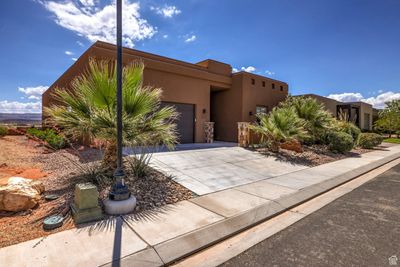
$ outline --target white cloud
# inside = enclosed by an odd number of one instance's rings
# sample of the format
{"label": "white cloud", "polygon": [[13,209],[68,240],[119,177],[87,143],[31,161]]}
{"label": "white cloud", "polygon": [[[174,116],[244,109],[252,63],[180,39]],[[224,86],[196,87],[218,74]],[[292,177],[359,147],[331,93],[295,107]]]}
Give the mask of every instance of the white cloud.
{"label": "white cloud", "polygon": [[74,57],[70,58],[74,61],[77,61],[77,58]]}
{"label": "white cloud", "polygon": [[24,93],[27,97],[34,96],[40,97],[43,93],[45,91],[48,89],[48,86],[38,86],[36,87],[18,87],[18,91]]}
{"label": "white cloud", "polygon": [[0,113],[41,113],[41,100],[43,92],[47,90],[49,86],[38,86],[34,87],[18,87],[18,91],[25,95],[20,99],[28,99],[33,102],[26,102],[12,101],[4,100],[0,101]]}
{"label": "white cloud", "polygon": [[93,0],[79,0],[82,5],[86,7],[91,7],[95,6],[95,5],[97,1]]}
{"label": "white cloud", "polygon": [[243,71],[252,73],[252,72],[256,71],[256,68],[252,66],[247,66],[249,67],[241,67],[242,72]]}
{"label": "white cloud", "polygon": [[355,102],[360,101],[364,98],[363,97],[360,93],[342,93],[340,94],[331,94],[327,97],[330,98],[331,98],[341,102]]}
{"label": "white cloud", "polygon": [[41,97],[33,95],[31,95],[27,98],[33,100],[40,100],[41,98]]}
{"label": "white cloud", "polygon": [[[115,43],[116,25],[116,13],[115,1],[108,5],[100,6],[99,1],[85,0],[81,0],[79,5],[75,0],[66,0],[62,2],[50,1],[43,1],[41,2],[47,10],[54,14],[54,21],[61,26],[76,33],[77,35],[82,36],[93,42],[100,40]],[[140,7],[139,3],[133,3],[129,0],[123,0],[123,41],[125,46],[134,47],[134,42],[150,38],[157,32],[156,28],[151,25],[144,19],[142,19],[139,11]]]}
{"label": "white cloud", "polygon": [[84,44],[82,42],[78,41],[76,42],[79,46],[84,47]]}
{"label": "white cloud", "polygon": [[68,55],[73,55],[75,53],[72,52],[67,50],[66,52],[65,50],[65,54]]}
{"label": "white cloud", "polygon": [[16,101],[11,101],[3,100],[5,101],[0,101],[0,113],[41,113],[41,101],[25,103],[20,102]]}
{"label": "white cloud", "polygon": [[361,93],[353,93],[331,94],[326,97],[330,98],[343,102],[356,102],[360,101],[365,102],[371,104],[375,108],[384,108],[385,106],[385,102],[392,101],[390,100],[400,99],[400,93],[397,93],[390,91],[383,93],[383,90],[379,90],[380,94],[374,97],[365,98]]}
{"label": "white cloud", "polygon": [[197,39],[196,35],[192,35],[192,36],[186,38],[185,41],[186,43],[193,42]]}
{"label": "white cloud", "polygon": [[256,71],[256,68],[252,66],[247,66],[249,67],[242,67],[239,69],[234,67],[232,68],[232,72],[235,73],[240,71],[244,71],[247,72],[252,73]]}
{"label": "white cloud", "polygon": [[157,7],[151,6],[150,9],[154,11],[158,14],[161,15],[166,18],[170,18],[181,13],[181,9],[180,11],[176,6],[165,6],[161,8],[162,7]]}
{"label": "white cloud", "polygon": [[270,76],[276,75],[275,74],[275,72],[267,70],[266,69],[265,73]]}
{"label": "white cloud", "polygon": [[168,37],[167,33],[166,35],[165,33],[163,36],[164,39],[167,39]]}

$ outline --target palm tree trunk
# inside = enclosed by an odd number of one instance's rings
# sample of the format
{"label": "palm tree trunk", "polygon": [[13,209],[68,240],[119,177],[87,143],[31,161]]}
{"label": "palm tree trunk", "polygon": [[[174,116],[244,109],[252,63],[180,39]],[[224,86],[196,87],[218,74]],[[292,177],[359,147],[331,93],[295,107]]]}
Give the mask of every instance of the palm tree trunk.
{"label": "palm tree trunk", "polygon": [[117,145],[116,141],[111,141],[107,143],[104,153],[103,158],[103,167],[108,170],[115,170],[117,166]]}

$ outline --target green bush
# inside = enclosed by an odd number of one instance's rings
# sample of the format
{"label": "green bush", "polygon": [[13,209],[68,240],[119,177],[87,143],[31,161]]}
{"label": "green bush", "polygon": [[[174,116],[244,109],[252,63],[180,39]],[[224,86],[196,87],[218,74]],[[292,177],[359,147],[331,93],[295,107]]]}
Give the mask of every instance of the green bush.
{"label": "green bush", "polygon": [[62,136],[58,135],[50,135],[52,136],[48,136],[45,141],[53,148],[56,149],[61,149],[67,146],[66,145],[65,139]]}
{"label": "green bush", "polygon": [[257,117],[259,119],[259,123],[250,125],[250,129],[261,136],[261,143],[266,145],[270,150],[274,152],[278,152],[281,143],[287,141],[295,139],[301,139],[308,135],[304,129],[304,121],[298,117],[294,109],[290,107],[276,107],[268,114],[258,114]]}
{"label": "green bush", "polygon": [[48,143],[52,148],[56,149],[60,149],[66,147],[66,141],[63,137],[59,135],[52,129],[48,129],[42,130],[35,128],[28,128],[27,133],[36,137]]}
{"label": "green bush", "polygon": [[351,135],[353,139],[354,143],[355,142],[358,140],[360,133],[361,135],[361,130],[354,124],[352,122],[344,121],[338,121],[337,130]]}
{"label": "green bush", "polygon": [[309,145],[321,143],[321,136],[324,132],[332,123],[333,118],[332,118],[331,114],[326,111],[324,105],[320,103],[315,99],[310,97],[301,97],[297,96],[295,97],[289,96],[285,101],[280,103],[280,107],[289,108],[294,109],[295,112],[300,119],[303,120],[303,127],[307,134],[308,135],[299,140],[304,144]]}
{"label": "green bush", "polygon": [[353,137],[349,134],[344,132],[340,132],[332,131],[334,132],[330,132],[328,137],[329,141],[329,149],[334,152],[343,153],[351,151],[354,145]]}
{"label": "green bush", "polygon": [[361,133],[358,140],[358,145],[363,148],[367,149],[371,149],[381,144],[384,138],[380,135],[375,133]]}
{"label": "green bush", "polygon": [[0,126],[0,137],[2,137],[6,135],[8,131],[8,129],[6,127],[2,126]]}

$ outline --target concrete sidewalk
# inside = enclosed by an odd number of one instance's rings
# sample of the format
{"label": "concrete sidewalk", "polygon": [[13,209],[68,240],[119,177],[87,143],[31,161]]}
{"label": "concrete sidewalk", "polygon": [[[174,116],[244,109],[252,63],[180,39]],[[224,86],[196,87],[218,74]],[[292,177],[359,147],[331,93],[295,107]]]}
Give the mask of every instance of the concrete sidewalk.
{"label": "concrete sidewalk", "polygon": [[172,205],[168,205],[160,209],[135,215],[125,216],[52,235],[45,238],[30,241],[0,249],[0,263],[6,266],[111,266],[115,264],[126,266],[160,266],[174,261],[184,256],[267,219],[304,201],[400,157],[400,146],[391,146],[384,149],[367,153],[358,158],[349,158],[316,167],[298,171],[213,193]]}

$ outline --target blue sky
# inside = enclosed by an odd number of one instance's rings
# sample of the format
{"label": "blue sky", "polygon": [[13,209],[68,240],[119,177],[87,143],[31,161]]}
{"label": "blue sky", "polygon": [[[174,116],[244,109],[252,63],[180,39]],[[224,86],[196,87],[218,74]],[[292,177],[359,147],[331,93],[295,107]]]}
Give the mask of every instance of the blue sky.
{"label": "blue sky", "polygon": [[[400,1],[394,0],[197,0],[166,1],[145,0],[124,0],[124,38],[126,46],[190,62],[196,62],[209,58],[229,63],[236,69],[242,69],[288,82],[292,94],[314,93],[342,100],[364,100],[380,108],[386,100],[400,98],[400,15]],[[97,39],[108,41],[114,41],[114,0],[2,0],[0,4],[0,59],[0,112],[40,112],[40,94],[50,85]]]}

